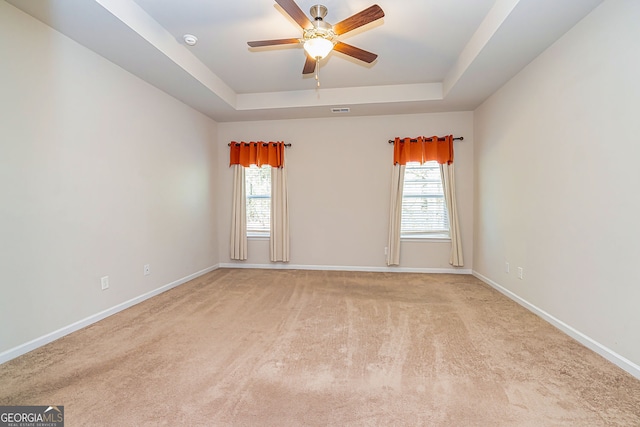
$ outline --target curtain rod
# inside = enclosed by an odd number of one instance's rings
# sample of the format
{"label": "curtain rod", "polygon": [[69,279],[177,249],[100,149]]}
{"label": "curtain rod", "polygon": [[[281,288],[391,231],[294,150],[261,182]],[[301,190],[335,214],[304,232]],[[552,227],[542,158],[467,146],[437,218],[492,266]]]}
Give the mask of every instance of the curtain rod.
{"label": "curtain rod", "polygon": [[[464,139],[464,137],[456,137],[452,139],[454,140],[458,140],[463,141]],[[388,143],[393,144],[394,144],[395,141],[393,140],[388,140]],[[410,142],[417,142],[417,139],[410,139]],[[438,138],[438,141],[443,141],[446,139],[442,138]]]}
{"label": "curtain rod", "polygon": [[[290,143],[286,144],[283,145],[286,147],[290,147],[293,145]],[[270,145],[268,144],[270,143],[264,143],[261,145],[266,146]],[[237,146],[241,145],[241,143],[235,143],[236,147]],[[228,143],[228,146],[231,146],[231,143]],[[244,143],[247,144],[249,143]],[[274,144],[275,146],[275,143]]]}

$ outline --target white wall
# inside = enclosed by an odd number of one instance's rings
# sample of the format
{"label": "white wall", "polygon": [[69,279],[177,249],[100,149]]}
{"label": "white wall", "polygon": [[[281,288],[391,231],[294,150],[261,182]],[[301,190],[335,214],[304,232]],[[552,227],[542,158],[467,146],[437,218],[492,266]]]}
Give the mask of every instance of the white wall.
{"label": "white wall", "polygon": [[[397,136],[438,135],[452,134],[465,137],[465,142],[455,142],[455,158],[461,228],[466,269],[471,269],[473,189],[473,121],[471,112],[370,117],[340,117],[336,118],[226,123],[219,123],[220,209],[219,223],[221,264],[230,263],[229,249],[232,185],[227,144],[233,140],[283,140],[294,145],[285,152],[288,171],[291,237],[291,265],[310,267],[386,268],[384,249],[387,244],[390,186],[393,146],[387,142]],[[426,243],[402,242],[400,268],[425,269],[450,269],[449,260],[450,243]],[[249,240],[249,259],[239,264],[269,265],[268,240]]]}
{"label": "white wall", "polygon": [[[640,363],[640,274],[638,268],[640,257],[640,107],[640,56],[637,49],[640,36],[640,3],[636,0],[606,1],[475,111],[475,209],[474,270],[583,335],[638,367]],[[524,280],[516,279],[517,266],[524,267]],[[505,260],[511,263],[511,273],[504,273]]]}
{"label": "white wall", "polygon": [[[0,211],[0,354],[11,349],[218,263],[216,204],[217,127],[216,123],[0,0]],[[110,289],[102,292],[99,277],[110,277]],[[143,264],[151,264],[151,275],[143,277]]]}

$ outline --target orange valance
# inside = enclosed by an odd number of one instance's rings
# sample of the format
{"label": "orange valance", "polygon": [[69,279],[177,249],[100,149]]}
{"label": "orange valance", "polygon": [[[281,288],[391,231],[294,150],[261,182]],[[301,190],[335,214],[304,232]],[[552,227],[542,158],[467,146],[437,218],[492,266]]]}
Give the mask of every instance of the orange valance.
{"label": "orange valance", "polygon": [[440,164],[449,164],[453,163],[454,156],[453,143],[453,134],[440,138],[436,136],[430,137],[418,137],[414,139],[408,138],[401,139],[396,137],[394,143],[394,164],[406,165],[407,162],[417,162],[422,163],[435,160]]}
{"label": "orange valance", "polygon": [[282,167],[284,162],[284,154],[285,146],[284,142],[272,142],[266,143],[262,141],[254,142],[239,142],[232,141],[230,144],[230,165],[238,164],[247,167],[253,164],[259,167],[263,165],[269,165],[273,167]]}

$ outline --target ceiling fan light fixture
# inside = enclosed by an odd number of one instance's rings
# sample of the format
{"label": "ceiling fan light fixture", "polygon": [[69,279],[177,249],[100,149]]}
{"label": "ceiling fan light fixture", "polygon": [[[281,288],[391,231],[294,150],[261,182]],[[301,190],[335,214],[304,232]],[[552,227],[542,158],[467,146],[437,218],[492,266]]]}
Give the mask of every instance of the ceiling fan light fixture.
{"label": "ceiling fan light fixture", "polygon": [[307,53],[313,58],[318,59],[323,59],[330,53],[334,46],[333,42],[325,38],[321,37],[317,37],[306,40],[304,43],[304,48]]}

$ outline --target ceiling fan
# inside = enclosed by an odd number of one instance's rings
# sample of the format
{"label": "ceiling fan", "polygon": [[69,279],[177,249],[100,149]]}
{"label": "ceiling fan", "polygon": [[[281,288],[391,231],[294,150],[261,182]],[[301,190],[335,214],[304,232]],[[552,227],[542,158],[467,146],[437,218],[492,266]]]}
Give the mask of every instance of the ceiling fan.
{"label": "ceiling fan", "polygon": [[322,19],[327,15],[327,8],[322,5],[311,6],[310,13],[314,21],[312,22],[293,0],[275,0],[282,8],[303,30],[303,37],[282,39],[255,41],[248,42],[249,47],[261,47],[292,44],[302,44],[307,54],[302,74],[312,74],[318,65],[319,61],[325,57],[333,50],[337,51],[362,61],[369,63],[373,62],[378,55],[337,40],[338,37],[348,32],[384,17],[384,12],[378,5],[374,5],[336,24],[332,25]]}

